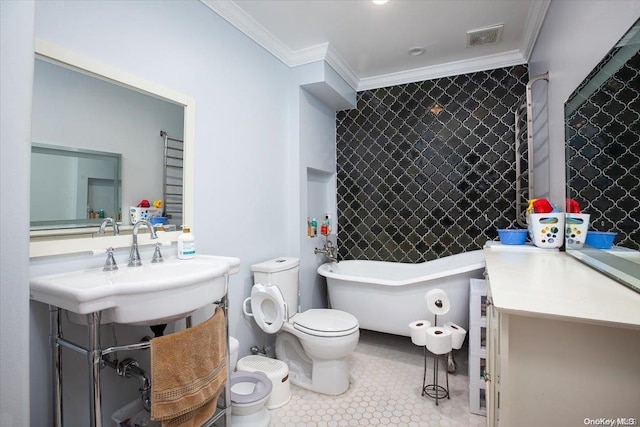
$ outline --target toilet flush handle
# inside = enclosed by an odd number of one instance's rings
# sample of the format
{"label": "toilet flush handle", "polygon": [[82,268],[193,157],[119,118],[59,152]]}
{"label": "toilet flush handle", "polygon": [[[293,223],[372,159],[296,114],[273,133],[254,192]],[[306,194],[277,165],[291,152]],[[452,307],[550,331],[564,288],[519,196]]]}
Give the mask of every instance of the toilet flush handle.
{"label": "toilet flush handle", "polygon": [[249,311],[248,310],[248,305],[250,305],[251,297],[249,297],[244,300],[242,309],[244,314],[247,316],[253,317],[253,313]]}

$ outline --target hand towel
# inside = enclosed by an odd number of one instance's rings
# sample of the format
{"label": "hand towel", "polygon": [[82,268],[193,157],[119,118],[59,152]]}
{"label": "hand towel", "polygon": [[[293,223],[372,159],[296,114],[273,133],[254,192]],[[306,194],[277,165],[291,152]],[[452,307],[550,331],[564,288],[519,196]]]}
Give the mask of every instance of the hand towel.
{"label": "hand towel", "polygon": [[222,309],[217,309],[215,314],[209,319],[194,327],[165,336],[152,339],[150,344],[151,368],[151,419],[162,421],[162,427],[199,427],[212,416],[216,408],[217,399],[225,384],[227,376],[226,355],[226,322]]}

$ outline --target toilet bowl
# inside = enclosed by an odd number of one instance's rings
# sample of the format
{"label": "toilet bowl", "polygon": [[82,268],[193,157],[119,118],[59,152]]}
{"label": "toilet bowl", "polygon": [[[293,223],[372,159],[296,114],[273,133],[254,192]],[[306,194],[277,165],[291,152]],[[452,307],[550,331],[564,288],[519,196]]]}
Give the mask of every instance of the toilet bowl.
{"label": "toilet bowl", "polygon": [[[279,258],[252,266],[255,284],[251,292],[251,297],[246,299],[243,305],[243,310],[246,315],[253,316],[259,327],[268,333],[277,333],[276,342],[276,358],[288,363],[291,383],[316,392],[331,395],[343,394],[349,387],[349,372],[346,357],[355,350],[359,339],[359,323],[353,315],[342,311],[330,309],[312,309],[298,313],[298,280],[299,260],[294,258]],[[251,310],[247,310],[250,302]]]}
{"label": "toilet bowl", "polygon": [[270,415],[265,405],[271,395],[272,387],[272,382],[264,372],[233,372],[237,363],[239,343],[235,338],[229,336],[230,358],[230,379],[231,421],[233,426],[248,427],[268,427],[270,420]]}

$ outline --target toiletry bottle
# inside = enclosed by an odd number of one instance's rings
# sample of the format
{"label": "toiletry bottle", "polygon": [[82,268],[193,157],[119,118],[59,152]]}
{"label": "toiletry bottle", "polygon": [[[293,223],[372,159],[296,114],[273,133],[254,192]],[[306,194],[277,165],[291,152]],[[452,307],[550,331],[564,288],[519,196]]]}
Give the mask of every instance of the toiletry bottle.
{"label": "toiletry bottle", "polygon": [[316,237],[317,235],[317,226],[318,224],[316,218],[312,218],[311,225],[312,223],[312,237]]}
{"label": "toiletry bottle", "polygon": [[195,238],[190,232],[190,227],[182,225],[182,233],[178,238],[177,244],[178,246],[178,252],[177,257],[180,259],[191,259],[195,257]]}
{"label": "toiletry bottle", "polygon": [[311,218],[307,217],[307,237],[313,237],[312,231],[312,227]]}
{"label": "toiletry bottle", "polygon": [[325,217],[324,224],[326,227],[326,234],[327,236],[331,234],[331,218],[330,214],[327,213]]}

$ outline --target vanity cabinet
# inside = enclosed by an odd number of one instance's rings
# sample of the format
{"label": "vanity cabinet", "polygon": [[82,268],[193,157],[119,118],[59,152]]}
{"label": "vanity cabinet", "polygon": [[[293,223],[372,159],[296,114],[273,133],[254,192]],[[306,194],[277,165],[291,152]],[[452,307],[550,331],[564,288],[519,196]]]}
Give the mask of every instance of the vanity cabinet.
{"label": "vanity cabinet", "polygon": [[585,425],[591,420],[613,419],[613,425],[637,425],[640,421],[640,304],[640,295],[593,270],[561,252],[546,253],[534,251],[485,249],[487,289],[487,365],[485,374],[487,399],[487,426],[562,426]]}

